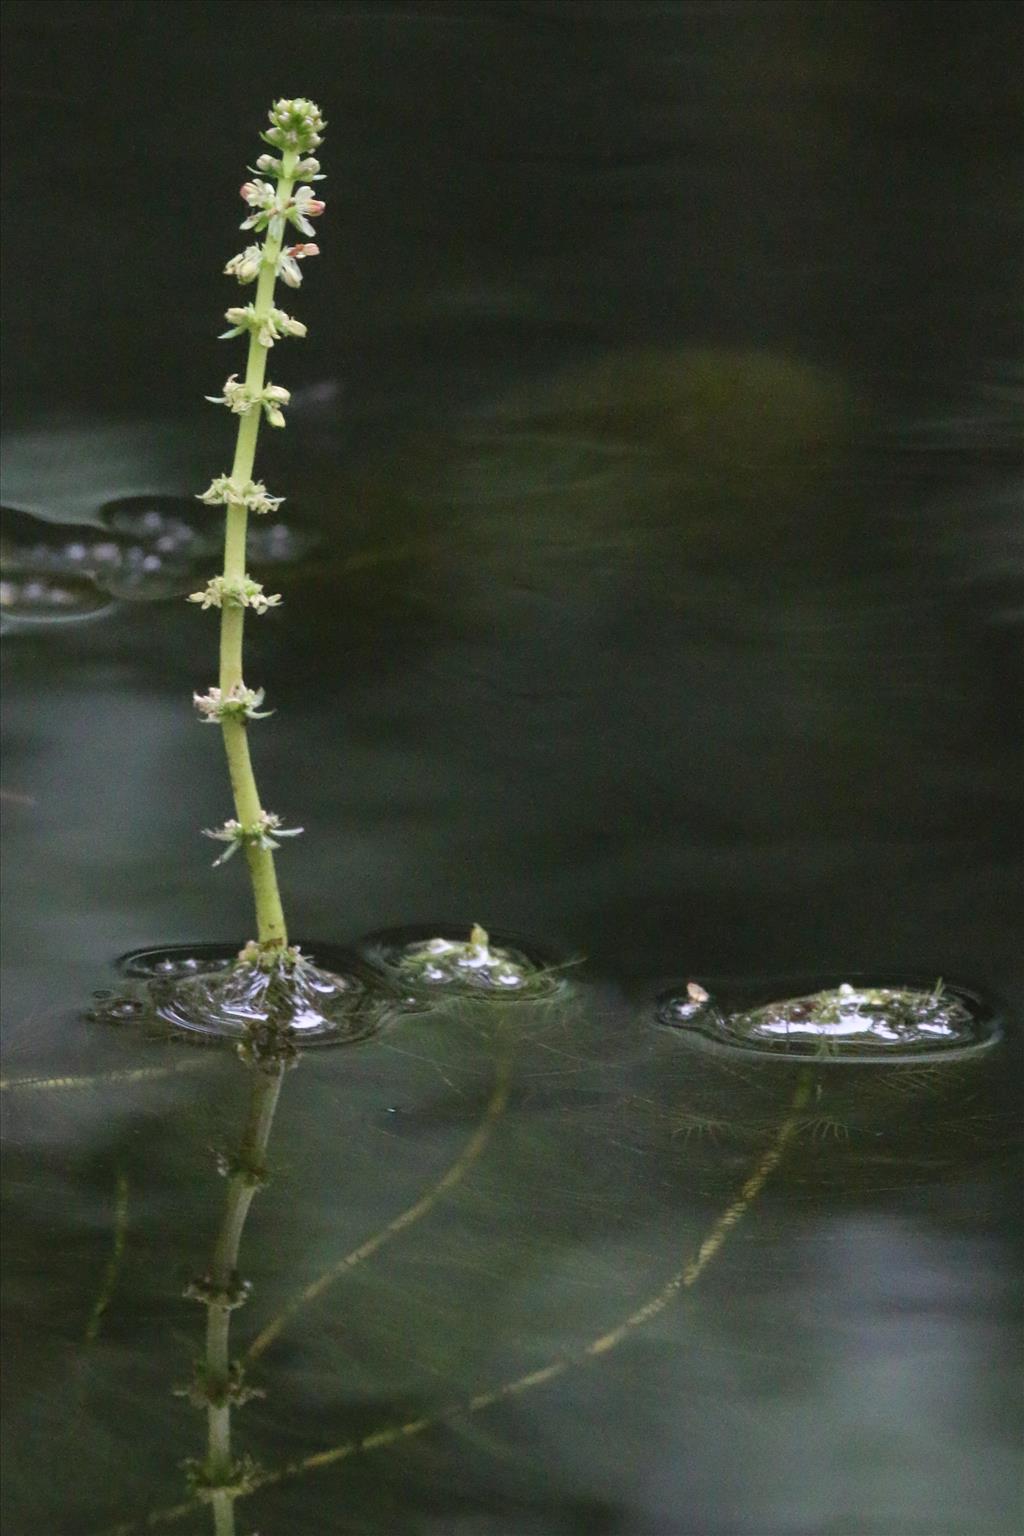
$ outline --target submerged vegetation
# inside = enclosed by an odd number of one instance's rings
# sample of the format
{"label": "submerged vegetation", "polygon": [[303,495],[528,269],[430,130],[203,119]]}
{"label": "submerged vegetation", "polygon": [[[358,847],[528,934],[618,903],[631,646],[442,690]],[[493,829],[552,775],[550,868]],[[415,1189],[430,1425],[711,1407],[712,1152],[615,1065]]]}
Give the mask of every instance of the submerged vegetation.
{"label": "submerged vegetation", "polygon": [[493,938],[481,925],[473,923],[467,936],[464,928],[398,929],[369,936],[360,946],[368,964],[383,974],[399,996],[410,1002],[439,1002],[456,997],[486,1001],[538,1001],[555,996],[562,988],[564,967],[555,965],[506,938]]}
{"label": "submerged vegetation", "polygon": [[945,985],[941,979],[929,988],[844,982],[830,988],[780,999],[771,996],[755,1000],[713,994],[691,981],[684,992],[662,998],[657,1014],[662,1024],[693,1031],[715,1045],[754,1052],[810,1059],[894,1064],[923,1055],[963,1054],[988,1045],[995,1036],[995,1021],[982,1001],[961,988]]}

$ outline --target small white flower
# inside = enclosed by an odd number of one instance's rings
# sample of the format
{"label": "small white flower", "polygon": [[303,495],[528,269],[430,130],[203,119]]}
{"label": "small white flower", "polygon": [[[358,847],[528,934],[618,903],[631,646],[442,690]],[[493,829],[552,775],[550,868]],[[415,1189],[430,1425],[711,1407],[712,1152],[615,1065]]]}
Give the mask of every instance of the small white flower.
{"label": "small white flower", "polygon": [[245,490],[245,504],[248,510],[258,515],[262,515],[277,510],[286,498],[270,496],[262,482],[248,481]]}
{"label": "small white flower", "polygon": [[[263,409],[266,419],[271,426],[282,429],[286,423],[281,407],[290,401],[290,391],[283,387],[271,384],[264,387],[257,398]],[[273,509],[272,502],[279,502],[284,498],[268,498],[264,495],[259,507],[253,507],[252,510],[268,511]]]}
{"label": "small white flower", "polygon": [[221,828],[213,829],[203,829],[203,835],[215,840],[222,841],[229,845],[226,849],[213,863],[213,868],[223,864],[235,854],[242,845],[245,839],[245,833],[243,827],[235,818],[226,821]]}
{"label": "small white flower", "polygon": [[223,399],[225,403],[234,414],[246,414],[252,405],[251,396],[246,384],[237,382],[237,374],[229,377],[225,384]]}
{"label": "small white flower", "polygon": [[276,204],[277,196],[276,189],[268,182],[258,179],[244,183],[240,189],[240,195],[249,206],[255,210],[265,211],[273,209]]}
{"label": "small white flower", "polygon": [[204,723],[218,724],[226,718],[247,719],[265,719],[273,712],[259,710],[265,696],[263,688],[252,690],[239,681],[225,695],[219,687],[211,687],[205,695],[195,693],[193,697],[195,705]]}
{"label": "small white flower", "polygon": [[288,829],[282,826],[280,815],[263,811],[259,821],[254,827],[246,830],[259,847],[272,850],[279,847],[278,838],[290,838],[300,836],[304,830],[300,827]]}
{"label": "small white flower", "polygon": [[258,178],[252,181],[244,183],[240,190],[242,198],[254,210],[242,222],[240,226],[243,230],[252,229],[258,232],[272,226],[272,232],[277,236],[284,212],[279,203],[276,188]]}
{"label": "small white flower", "polygon": [[214,607],[221,607],[223,599],[223,578],[215,578],[210,580],[206,587],[189,595],[188,601],[200,604],[204,610]]}
{"label": "small white flower", "polygon": [[208,488],[195,498],[208,505],[227,504],[234,499],[237,493],[229,476],[223,475],[214,478]]}
{"label": "small white flower", "polygon": [[[263,483],[250,480],[240,487],[236,486],[231,477],[223,475],[215,478],[205,492],[196,498],[208,505],[220,504],[242,506],[258,514],[276,511],[285,498],[270,496]],[[280,395],[271,396],[280,403]],[[269,386],[275,392],[281,387]]]}
{"label": "small white flower", "polygon": [[[233,373],[225,383],[222,395],[203,397],[212,403],[223,404],[236,414],[245,415],[258,406],[262,406],[269,423],[276,427],[283,427],[286,421],[280,407],[290,401],[290,392],[281,386],[269,385],[258,392],[252,392],[246,384],[237,382],[238,375]],[[257,491],[257,484],[250,481],[240,498],[231,498],[242,504],[250,505],[246,497]],[[260,486],[260,505],[252,510],[264,511],[273,509],[267,503],[264,487]]]}
{"label": "small white flower", "polygon": [[269,318],[271,323],[278,337],[290,336],[305,337],[307,333],[306,325],[283,311],[272,307]]}
{"label": "small white flower", "polygon": [[300,286],[303,277],[297,262],[306,258],[320,254],[319,247],[314,243],[307,242],[285,247],[278,257],[277,272],[288,287],[296,288]]}
{"label": "small white flower", "polygon": [[[299,159],[290,172],[293,179],[321,180],[326,178],[320,172],[320,163],[314,156]],[[254,167],[248,167],[255,174],[272,175],[279,179],[284,177],[284,161],[272,155],[264,153],[259,156]]]}
{"label": "small white flower", "polygon": [[252,399],[246,386],[242,383],[237,382],[238,374],[232,374],[226,381],[221,396],[209,396],[203,397],[211,403],[222,404],[226,406],[234,413],[242,415],[248,413],[252,406]]}
{"label": "small white flower", "polygon": [[220,335],[218,339],[229,339],[237,336],[259,324],[255,316],[254,306],[250,304],[245,306],[234,306],[225,311],[225,318],[229,321],[231,328]]}
{"label": "small white flower", "polygon": [[248,844],[269,851],[279,848],[278,838],[295,837],[302,833],[303,828],[284,828],[281,824],[281,818],[275,813],[261,811],[255,823],[242,824],[231,818],[219,829],[204,829],[203,835],[228,844],[227,850],[214,861],[214,867],[227,861],[241,846]]}
{"label": "small white flower", "polygon": [[231,275],[236,277],[240,284],[247,284],[255,281],[259,274],[263,258],[262,247],[255,245],[247,247],[244,251],[231,258],[224,268],[225,275]]}
{"label": "small white flower", "polygon": [[304,184],[296,189],[283,210],[286,219],[306,235],[311,236],[316,232],[308,220],[322,214],[326,206],[325,202],[317,198],[312,187]]}
{"label": "small white flower", "polygon": [[281,603],[281,594],[266,594],[262,586],[247,576],[239,580],[218,576],[209,580],[205,588],[190,594],[187,600],[201,605],[204,610],[214,607],[220,608],[229,607],[252,608],[255,613],[262,614]]}
{"label": "small white flower", "polygon": [[265,594],[261,585],[248,581],[246,591],[242,600],[242,605],[250,606],[256,614],[262,614],[281,604],[282,599],[280,594]]}
{"label": "small white flower", "polygon": [[266,315],[258,315],[253,305],[229,307],[224,316],[230,323],[231,328],[221,334],[219,339],[230,339],[248,331],[256,336],[259,344],[269,349],[275,341],[287,336],[304,336],[308,333],[305,324],[288,315],[284,311],[271,307]]}
{"label": "small white flower", "polygon": [[286,312],[272,307],[267,315],[260,323],[256,333],[258,342],[266,348],[272,347],[275,341],[288,336],[304,337],[308,332],[305,324],[290,316]]}

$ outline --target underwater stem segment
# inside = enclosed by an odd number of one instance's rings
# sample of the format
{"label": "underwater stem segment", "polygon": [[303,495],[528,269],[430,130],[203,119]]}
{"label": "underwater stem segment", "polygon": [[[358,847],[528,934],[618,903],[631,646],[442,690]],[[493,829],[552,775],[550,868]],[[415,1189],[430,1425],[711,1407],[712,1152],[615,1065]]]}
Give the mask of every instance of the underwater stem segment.
{"label": "underwater stem segment", "polygon": [[212,1504],[215,1536],[234,1536],[234,1501],[249,1490],[253,1469],[245,1459],[234,1461],[231,1450],[231,1410],[254,1394],[246,1388],[240,1366],[230,1359],[230,1314],[247,1299],[249,1287],[238,1275],[238,1259],[242,1234],[254,1194],[266,1180],[265,1157],[286,1064],[282,1062],[272,1068],[254,1069],[247,1121],[238,1153],[225,1164],[228,1182],[224,1212],[209,1270],[190,1285],[188,1294],[206,1303],[207,1317],[205,1354],[192,1389],[193,1399],[206,1407],[208,1431],[206,1461],[193,1469],[195,1489]]}

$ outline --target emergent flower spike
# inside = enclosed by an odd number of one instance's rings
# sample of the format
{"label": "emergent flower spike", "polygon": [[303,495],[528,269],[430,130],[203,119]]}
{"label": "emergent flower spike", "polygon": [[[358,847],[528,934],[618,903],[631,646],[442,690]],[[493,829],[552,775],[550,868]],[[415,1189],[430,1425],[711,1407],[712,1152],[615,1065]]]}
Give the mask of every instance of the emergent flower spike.
{"label": "emergent flower spike", "polygon": [[241,226],[259,237],[227,261],[224,272],[242,285],[256,285],[252,302],[228,308],[225,338],[248,337],[246,366],[229,375],[220,393],[206,397],[238,417],[238,435],[230,473],[217,475],[199,498],[206,506],[225,508],[225,551],[223,571],[189,596],[190,603],[221,613],[221,662],[217,685],[193,698],[201,721],[221,726],[235,795],[236,818],[211,835],[227,843],[226,857],[244,843],[248,848],[261,955],[288,954],[288,939],[272,860],[278,837],[297,835],[296,829],[281,829],[279,818],[262,810],[245,737],[250,721],[265,718],[263,691],[247,688],[242,677],[245,611],[262,614],[282,603],[279,593],[268,593],[246,570],[246,516],[277,511],[284,498],[272,496],[253,473],[261,421],[283,428],[291,391],[266,379],[268,350],[282,338],[306,335],[306,324],[274,306],[274,287],[278,278],[293,290],[302,284],[301,262],[320,253],[317,245],[307,238],[285,245],[285,231],[292,225],[304,238],[313,234],[312,220],[323,214],[324,204],[313,189],[322,176],[316,152],[322,140],[325,121],[315,102],[300,98],[281,98],[272,105],[263,139],[273,152],[259,155],[240,191],[248,212]]}

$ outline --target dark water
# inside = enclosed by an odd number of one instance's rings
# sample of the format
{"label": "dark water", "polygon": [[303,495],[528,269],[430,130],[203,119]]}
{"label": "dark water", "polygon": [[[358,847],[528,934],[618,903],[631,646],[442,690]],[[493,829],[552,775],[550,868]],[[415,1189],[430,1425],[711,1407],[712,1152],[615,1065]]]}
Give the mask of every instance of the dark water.
{"label": "dark water", "polygon": [[[245,940],[251,925],[240,860],[214,872],[200,831],[229,814],[218,740],[194,726],[189,695],[212,681],[217,625],[178,600],[212,572],[209,537],[188,499],[228,464],[232,423],[202,401],[240,361],[215,335],[234,292],[217,273],[238,244],[236,190],[272,96],[308,91],[328,115],[322,257],[291,304],[311,336],[271,359],[296,398],[288,430],[262,446],[259,471],[285,502],[283,533],[258,553],[286,607],[249,627],[247,674],[277,709],[254,743],[267,803],[308,830],[279,860],[292,931],[338,945],[389,925],[479,921],[585,962],[556,1001],[411,1014],[359,1046],[311,1053],[287,1079],[271,1148],[274,1178],[253,1209],[241,1256],[255,1291],[232,1331],[268,1396],[238,1413],[235,1440],[275,1476],[238,1508],[240,1532],[443,1536],[1007,1536],[1019,1528],[1020,712],[1020,15],[998,4],[12,4],[8,6],[6,430],[5,717],[6,1512],[9,1536],[86,1536],[181,1504],[181,1459],[201,1451],[201,1418],[169,1390],[187,1377],[202,1317],[179,1293],[209,1254],[223,1196],[211,1152],[236,1138],[246,1077],[230,1055],[85,1023],[82,1013],[128,949]],[[1004,1041],[979,1060],[913,1069],[730,1060],[653,1024],[655,997],[688,977],[866,973],[954,978],[1005,1003]],[[165,1528],[207,1532],[209,1513],[191,1507]]]}

